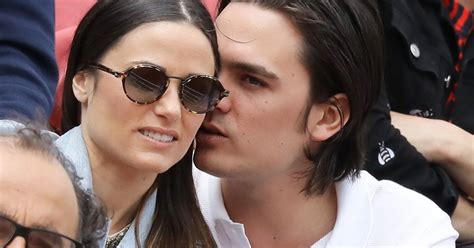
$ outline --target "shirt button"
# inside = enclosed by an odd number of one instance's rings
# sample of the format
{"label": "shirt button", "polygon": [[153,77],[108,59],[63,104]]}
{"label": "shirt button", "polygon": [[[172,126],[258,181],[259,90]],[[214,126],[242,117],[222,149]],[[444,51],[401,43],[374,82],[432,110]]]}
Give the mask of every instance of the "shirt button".
{"label": "shirt button", "polygon": [[420,51],[419,47],[414,43],[413,42],[410,46],[410,50],[412,55],[416,58],[419,58],[421,54]]}

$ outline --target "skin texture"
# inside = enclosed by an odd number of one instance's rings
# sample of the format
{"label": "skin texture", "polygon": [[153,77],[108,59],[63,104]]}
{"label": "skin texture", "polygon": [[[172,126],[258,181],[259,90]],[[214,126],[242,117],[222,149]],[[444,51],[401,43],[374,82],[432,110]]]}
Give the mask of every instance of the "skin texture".
{"label": "skin texture", "polygon": [[[41,154],[23,150],[14,147],[12,139],[3,138],[0,142],[0,193],[2,200],[0,203],[0,214],[24,226],[44,229],[62,234],[73,239],[77,239],[79,220],[79,211],[74,189],[71,181],[61,164],[57,161]],[[16,237],[8,247],[24,247],[25,240],[21,237]]]}
{"label": "skin texture", "polygon": [[[221,178],[222,193],[227,212],[232,220],[244,224],[247,235],[253,247],[308,247],[331,230],[335,222],[337,205],[334,186],[330,186],[324,194],[308,197],[301,193],[305,180],[295,177],[295,173],[300,172],[313,163],[305,157],[304,147],[317,149],[320,143],[335,134],[340,128],[341,120],[336,108],[329,101],[317,104],[310,104],[308,119],[303,118],[309,102],[310,74],[300,61],[301,36],[290,21],[280,13],[264,9],[248,3],[231,3],[225,8],[216,21],[222,65],[219,77],[225,88],[231,92],[230,96],[222,100],[214,111],[208,114],[197,136],[197,147],[195,155],[195,162],[198,168]],[[341,94],[335,96],[344,108],[345,123],[349,115],[346,96]],[[274,32],[277,26],[279,32]],[[316,219],[320,221],[308,221]]]}
{"label": "skin texture", "polygon": [[[140,198],[151,186],[157,175],[164,172],[182,158],[190,146],[199,127],[205,116],[188,112],[181,104],[179,97],[180,80],[173,79],[164,95],[156,102],[146,105],[139,105],[129,100],[123,92],[121,80],[108,73],[93,70],[79,73],[74,78],[73,87],[75,95],[82,105],[82,118],[81,125],[93,172],[94,191],[104,201],[113,217],[112,233],[119,230],[130,222]],[[215,67],[211,44],[200,30],[189,24],[168,22],[156,22],[142,25],[128,33],[97,62],[118,71],[123,71],[139,63],[157,64],[164,69],[167,75],[184,78],[192,74],[213,75]],[[168,143],[155,141],[143,135],[140,130],[147,130],[174,135],[174,140]]]}

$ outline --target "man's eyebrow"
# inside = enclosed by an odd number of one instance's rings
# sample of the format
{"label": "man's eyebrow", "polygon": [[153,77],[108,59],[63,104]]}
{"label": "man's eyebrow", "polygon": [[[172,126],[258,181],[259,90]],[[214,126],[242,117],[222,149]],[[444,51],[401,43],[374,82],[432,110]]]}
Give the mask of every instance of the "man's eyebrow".
{"label": "man's eyebrow", "polygon": [[[51,231],[53,232],[57,232],[58,230],[54,227],[50,221],[46,221],[48,222],[42,224],[38,224],[28,225],[29,229],[30,228],[45,230]],[[0,216],[6,218],[7,218],[17,223],[19,223],[16,221],[18,221],[15,213],[12,212],[2,208],[0,208]]]}
{"label": "man's eyebrow", "polygon": [[246,63],[240,62],[231,62],[227,64],[228,67],[232,69],[236,69],[253,74],[261,75],[262,76],[271,79],[278,79],[278,76],[274,73],[268,70],[263,66],[255,64]]}
{"label": "man's eyebrow", "polygon": [[12,210],[8,208],[4,208],[3,206],[0,206],[0,216],[6,218],[7,218],[16,222],[17,220],[16,215],[16,211],[10,211]]}
{"label": "man's eyebrow", "polygon": [[14,220],[12,216],[6,211],[4,209],[0,208],[0,217],[8,218]]}
{"label": "man's eyebrow", "polygon": [[46,223],[38,224],[38,223],[28,226],[31,228],[37,229],[50,231],[52,232],[59,233],[57,229],[51,224],[53,223],[48,222]]}

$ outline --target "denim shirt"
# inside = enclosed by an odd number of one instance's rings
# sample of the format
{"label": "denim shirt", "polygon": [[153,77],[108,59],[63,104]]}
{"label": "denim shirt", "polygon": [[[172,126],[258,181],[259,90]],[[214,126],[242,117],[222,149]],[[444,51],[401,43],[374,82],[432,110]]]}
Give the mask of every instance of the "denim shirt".
{"label": "denim shirt", "polygon": [[[87,191],[93,193],[93,183],[88,152],[84,142],[80,126],[77,126],[58,138],[55,142],[57,146],[61,151],[74,165],[76,172],[81,179],[81,187]],[[155,191],[146,202],[140,218],[139,231],[140,229],[139,238],[141,246],[144,247],[146,239],[151,227],[155,209],[156,189]],[[136,247],[135,228],[135,219],[118,246],[118,248],[129,248]],[[105,236],[99,243],[99,247],[104,247],[108,236]],[[107,233],[109,232],[111,225],[111,221],[109,218],[107,225]]]}

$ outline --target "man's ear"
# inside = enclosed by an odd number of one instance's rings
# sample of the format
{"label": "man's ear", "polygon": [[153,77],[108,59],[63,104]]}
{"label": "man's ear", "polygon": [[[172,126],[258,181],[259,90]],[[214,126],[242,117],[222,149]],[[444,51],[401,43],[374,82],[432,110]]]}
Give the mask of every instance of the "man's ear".
{"label": "man's ear", "polygon": [[308,116],[307,125],[307,132],[310,137],[312,141],[318,141],[320,142],[328,139],[339,132],[348,121],[350,116],[350,112],[349,101],[346,95],[342,93],[340,93],[333,96],[327,101],[322,103],[314,104],[313,105]]}
{"label": "man's ear", "polygon": [[88,101],[93,92],[93,84],[94,86],[93,78],[91,75],[85,72],[78,72],[73,78],[72,86],[73,92],[77,100],[83,104],[87,104]]}

